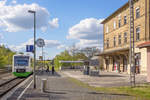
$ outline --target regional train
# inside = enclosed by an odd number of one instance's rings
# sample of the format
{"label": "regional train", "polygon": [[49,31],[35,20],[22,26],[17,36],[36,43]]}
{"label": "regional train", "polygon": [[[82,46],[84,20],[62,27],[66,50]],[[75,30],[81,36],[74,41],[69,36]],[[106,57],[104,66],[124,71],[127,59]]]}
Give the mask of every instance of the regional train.
{"label": "regional train", "polygon": [[15,76],[20,77],[26,77],[30,75],[31,73],[32,75],[31,61],[31,57],[28,55],[24,55],[20,54],[18,55],[14,55],[13,58],[13,63],[11,64],[13,64],[12,68],[12,72]]}

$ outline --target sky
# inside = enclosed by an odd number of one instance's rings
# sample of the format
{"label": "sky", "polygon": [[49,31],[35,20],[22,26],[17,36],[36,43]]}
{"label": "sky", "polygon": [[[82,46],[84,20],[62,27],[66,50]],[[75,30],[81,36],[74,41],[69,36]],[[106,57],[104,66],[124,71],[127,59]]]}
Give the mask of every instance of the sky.
{"label": "sky", "polygon": [[[103,25],[100,24],[102,20],[103,20],[128,1],[129,0],[0,0],[0,44],[4,44],[7,47],[14,51],[18,52],[22,52],[26,53],[26,45],[32,45],[33,43],[33,35],[34,31],[33,30],[33,14],[29,13],[28,14],[28,10],[32,10],[36,11],[36,39],[40,38],[44,39],[46,46],[45,44],[44,50],[45,56],[47,59],[51,59],[61,52],[67,49],[68,50],[74,45],[76,48],[93,47],[103,48]],[[41,54],[41,48],[37,47],[37,59]]]}

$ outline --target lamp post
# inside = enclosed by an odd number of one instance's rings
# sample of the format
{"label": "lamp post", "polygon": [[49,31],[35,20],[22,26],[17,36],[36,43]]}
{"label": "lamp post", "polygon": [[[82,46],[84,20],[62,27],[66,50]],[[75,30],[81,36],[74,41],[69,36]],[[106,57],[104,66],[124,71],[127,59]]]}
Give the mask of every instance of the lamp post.
{"label": "lamp post", "polygon": [[34,66],[33,75],[34,89],[36,88],[36,80],[35,73],[36,59],[36,11],[28,10],[28,12],[34,14]]}

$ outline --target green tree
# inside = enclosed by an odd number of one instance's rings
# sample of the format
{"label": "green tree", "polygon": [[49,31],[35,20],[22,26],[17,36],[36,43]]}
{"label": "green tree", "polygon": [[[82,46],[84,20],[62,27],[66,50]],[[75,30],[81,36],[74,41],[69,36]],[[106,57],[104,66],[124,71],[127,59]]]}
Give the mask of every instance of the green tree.
{"label": "green tree", "polygon": [[12,63],[13,55],[16,53],[12,51],[8,48],[7,48],[3,45],[1,46],[0,47],[0,67],[4,67],[6,65],[11,65]]}
{"label": "green tree", "polygon": [[4,67],[6,62],[5,63],[5,59],[4,56],[0,56],[0,67]]}
{"label": "green tree", "polygon": [[60,54],[55,56],[54,63],[55,67],[59,68],[61,66],[65,67],[72,66],[79,66],[83,64],[81,63],[76,64],[74,63],[60,63],[60,61],[73,61],[86,60],[88,59],[85,55],[84,53],[77,53],[73,55],[71,55],[70,56],[69,51],[65,50],[65,51],[60,53]]}

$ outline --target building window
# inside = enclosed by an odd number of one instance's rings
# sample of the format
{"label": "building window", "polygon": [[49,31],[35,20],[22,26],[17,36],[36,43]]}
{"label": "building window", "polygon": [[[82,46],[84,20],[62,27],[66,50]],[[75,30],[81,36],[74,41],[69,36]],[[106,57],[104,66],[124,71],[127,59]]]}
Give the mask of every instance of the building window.
{"label": "building window", "polygon": [[109,31],[109,27],[107,25],[106,29],[106,33],[110,32]]}
{"label": "building window", "polygon": [[114,29],[116,29],[116,21],[114,21]]}
{"label": "building window", "polygon": [[118,43],[120,46],[121,42],[121,35],[119,35],[118,38]]}
{"label": "building window", "polygon": [[109,39],[107,39],[106,46],[106,48],[109,48]]}
{"label": "building window", "polygon": [[127,24],[127,16],[124,16],[124,24]]}
{"label": "building window", "polygon": [[119,29],[121,26],[121,19],[119,19],[118,24]]}
{"label": "building window", "polygon": [[114,48],[116,45],[116,37],[114,37]]}
{"label": "building window", "polygon": [[127,43],[127,32],[125,32],[124,35],[124,43]]}
{"label": "building window", "polygon": [[136,41],[140,40],[140,28],[138,26],[136,29]]}
{"label": "building window", "polygon": [[138,6],[136,9],[136,18],[139,18],[140,16],[140,8]]}

